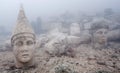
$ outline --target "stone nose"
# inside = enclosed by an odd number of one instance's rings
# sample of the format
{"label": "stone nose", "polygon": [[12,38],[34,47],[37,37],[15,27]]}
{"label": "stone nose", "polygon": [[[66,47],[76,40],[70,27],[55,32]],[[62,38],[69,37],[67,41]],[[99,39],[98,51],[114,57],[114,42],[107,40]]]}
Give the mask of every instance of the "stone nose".
{"label": "stone nose", "polygon": [[25,44],[22,48],[21,52],[28,52],[28,48]]}

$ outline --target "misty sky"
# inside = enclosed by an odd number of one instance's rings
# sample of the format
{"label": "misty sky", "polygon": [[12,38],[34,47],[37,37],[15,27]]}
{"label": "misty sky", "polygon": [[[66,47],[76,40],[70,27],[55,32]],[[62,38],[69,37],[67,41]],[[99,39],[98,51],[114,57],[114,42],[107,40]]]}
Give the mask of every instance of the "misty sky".
{"label": "misty sky", "polygon": [[63,13],[67,11],[75,13],[81,11],[86,12],[93,13],[97,11],[102,11],[106,8],[113,8],[113,10],[118,11],[120,11],[120,0],[0,0],[0,26],[6,26],[6,24],[9,28],[13,28],[14,24],[15,26],[16,20],[20,6],[21,2],[23,4],[25,12],[29,20],[30,21],[35,20],[35,18],[39,16],[43,18],[45,18],[51,15],[57,15]]}

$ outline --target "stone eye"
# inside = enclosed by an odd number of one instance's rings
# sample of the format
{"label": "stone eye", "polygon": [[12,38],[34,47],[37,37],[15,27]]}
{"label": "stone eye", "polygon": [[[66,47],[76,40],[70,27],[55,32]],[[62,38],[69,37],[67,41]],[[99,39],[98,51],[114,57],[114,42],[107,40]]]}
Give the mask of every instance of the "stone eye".
{"label": "stone eye", "polygon": [[27,44],[28,45],[32,45],[33,43],[31,40],[27,41],[26,45]]}
{"label": "stone eye", "polygon": [[104,32],[100,31],[97,33],[101,34]]}
{"label": "stone eye", "polygon": [[18,46],[22,46],[23,44],[23,42],[21,41],[19,41],[15,44]]}

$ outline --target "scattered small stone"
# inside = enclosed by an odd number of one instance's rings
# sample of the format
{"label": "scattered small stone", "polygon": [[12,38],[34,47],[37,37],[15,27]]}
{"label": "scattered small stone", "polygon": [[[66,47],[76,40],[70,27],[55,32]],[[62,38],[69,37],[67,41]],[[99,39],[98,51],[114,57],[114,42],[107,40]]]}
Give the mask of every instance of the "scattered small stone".
{"label": "scattered small stone", "polygon": [[106,65],[104,61],[97,61],[97,64],[102,65]]}

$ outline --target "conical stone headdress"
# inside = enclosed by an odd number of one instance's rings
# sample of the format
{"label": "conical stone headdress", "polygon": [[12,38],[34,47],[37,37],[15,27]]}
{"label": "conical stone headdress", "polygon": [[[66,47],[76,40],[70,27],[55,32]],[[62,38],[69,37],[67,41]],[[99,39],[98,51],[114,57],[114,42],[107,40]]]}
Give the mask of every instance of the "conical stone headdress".
{"label": "conical stone headdress", "polygon": [[12,35],[11,42],[12,43],[17,39],[21,37],[30,37],[34,39],[35,39],[35,34],[32,28],[27,19],[25,15],[24,10],[22,6],[22,4],[18,15],[16,27],[15,28]]}

